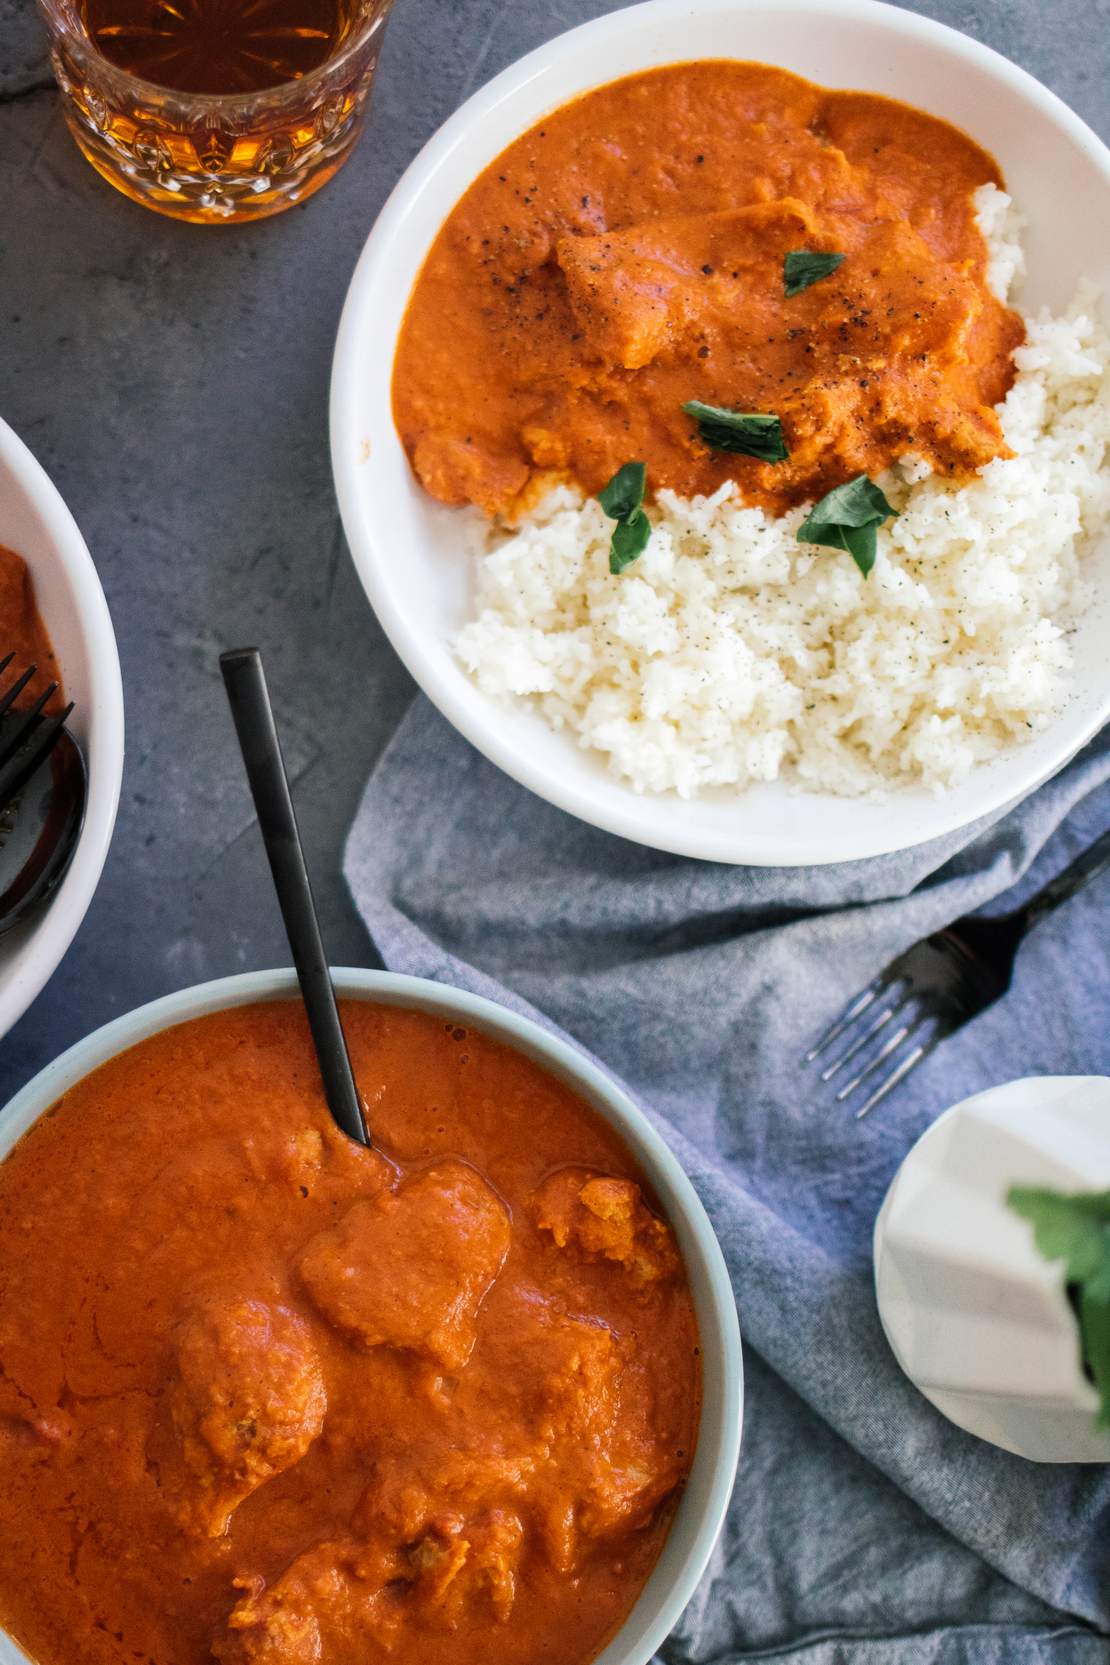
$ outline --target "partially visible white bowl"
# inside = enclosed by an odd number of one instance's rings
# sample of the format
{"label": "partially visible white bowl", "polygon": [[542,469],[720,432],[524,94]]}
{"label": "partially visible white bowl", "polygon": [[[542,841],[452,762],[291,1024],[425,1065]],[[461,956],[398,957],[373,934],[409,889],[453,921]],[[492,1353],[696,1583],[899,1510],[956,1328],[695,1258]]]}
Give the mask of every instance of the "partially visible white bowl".
{"label": "partially visible white bowl", "polygon": [[91,555],[60,494],[34,456],[6,423],[0,421],[0,543],[20,554],[28,564],[39,609],[56,651],[67,693],[76,703],[70,724],[86,755],[89,789],[84,823],[69,870],[47,905],[0,939],[0,1037],[6,1034],[31,1003],[61,961],[88,909],[105,861],[115,821],[122,779],[124,728],[121,673],[111,619]]}
{"label": "partially visible white bowl", "polygon": [[[703,1371],[701,1419],[691,1471],[659,1558],[627,1619],[593,1665],[647,1665],[679,1618],[706,1567],[725,1518],[738,1461],[743,1411],[743,1369],[737,1312],[729,1274],[709,1218],[680,1163],[628,1095],[581,1052],[528,1020],[486,999],[447,985],[393,973],[347,968],[332,971],[339,996],[418,1009],[466,1023],[496,1038],[570,1086],[625,1140],[674,1229],[685,1264],[699,1326]],[[64,1092],[107,1061],[156,1032],[208,1013],[262,1001],[296,997],[297,981],[292,969],[250,973],[209,982],[164,997],[115,1020],[72,1047],[31,1081],[0,1114],[0,1161]],[[0,1665],[32,1665],[22,1650],[0,1630]]]}
{"label": "partially visible white bowl", "polygon": [[1110,682],[1105,645],[1110,633],[1110,539],[1088,562],[1095,598],[1076,631],[1073,693],[1051,729],[985,766],[944,798],[906,789],[878,803],[792,792],[781,784],[683,802],[676,795],[640,796],[608,774],[596,758],[529,711],[502,707],[479,692],[451,655],[450,642],[466,615],[470,577],[453,512],[432,503],[414,481],[392,421],[390,390],[394,346],[414,280],[447,213],[475,177],[504,147],[553,108],[597,85],[659,64],[702,57],[731,57],[772,62],[830,87],[862,88],[916,104],[962,127],[997,157],[1030,224],[1024,306],[1064,306],[1084,274],[1110,288],[1110,151],[1058,98],[996,53],[935,21],[871,0],[651,0],[565,33],[519,61],[470,99],[434,136],[403,176],[369,236],[350,286],[335,350],[331,404],[332,466],[346,535],[365,590],[396,651],[430,698],[469,741],[520,783],[589,823],[655,848],[712,860],[774,866],[827,863],[875,856],[951,832],[1020,798],[1055,772],[1110,718]]}

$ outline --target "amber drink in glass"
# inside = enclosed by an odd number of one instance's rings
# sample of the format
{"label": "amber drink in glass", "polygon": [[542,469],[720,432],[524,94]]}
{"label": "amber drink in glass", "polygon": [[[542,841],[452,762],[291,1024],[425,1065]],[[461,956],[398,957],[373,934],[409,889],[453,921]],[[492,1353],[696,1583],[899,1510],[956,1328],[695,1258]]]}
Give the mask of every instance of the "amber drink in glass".
{"label": "amber drink in glass", "polygon": [[266,217],[302,201],[328,181],[350,153],[363,119],[392,0],[38,0],[51,35],[51,55],[70,128],[86,158],[116,189],[160,213],[198,223],[226,223]]}

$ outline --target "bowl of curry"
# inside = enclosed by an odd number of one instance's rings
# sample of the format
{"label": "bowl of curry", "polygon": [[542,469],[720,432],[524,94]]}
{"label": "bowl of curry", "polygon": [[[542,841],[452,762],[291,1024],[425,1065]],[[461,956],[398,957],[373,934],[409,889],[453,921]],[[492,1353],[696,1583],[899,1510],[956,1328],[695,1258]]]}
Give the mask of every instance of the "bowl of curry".
{"label": "bowl of curry", "polygon": [[483,998],[391,973],[339,971],[335,981],[376,1147],[356,1147],[329,1121],[292,972],[249,973],[172,995],[108,1025],[50,1066],[7,1107],[0,1142],[0,1658],[7,1665],[204,1665],[351,1665],[375,1658],[466,1665],[480,1659],[645,1665],[688,1601],[719,1532],[737,1464],[743,1391],[732,1284],[708,1219],[678,1161],[620,1088],[572,1047]]}
{"label": "bowl of curry", "polygon": [[[1013,802],[1068,761],[1110,715],[1102,642],[1110,619],[1110,550],[1099,470],[1109,349],[1093,289],[1110,278],[1100,226],[1110,205],[1110,154],[1082,122],[1027,74],[956,31],[875,0],[649,0],[557,37],[500,75],[449,119],[413,163],[372,229],[351,283],[335,349],[331,407],[333,469],[347,538],[368,596],[398,653],[440,711],[490,760],[544,798],[603,829],[676,854],[769,866],[866,858],[948,834]],[[1026,440],[1036,401],[1062,412],[1087,401],[1092,427]],[[1064,390],[1045,363],[1084,360],[1062,337],[1083,327],[1102,355]],[[1068,497],[1073,458],[1090,461],[1083,499]],[[1017,208],[1028,222],[1020,239],[1002,223]],[[1056,540],[1065,519],[1077,528],[1075,547]],[[1021,267],[1020,313],[1006,296]]]}
{"label": "bowl of curry", "polygon": [[76,704],[69,724],[86,757],[88,790],[84,822],[69,869],[46,905],[0,938],[0,1037],[4,1036],[37,995],[66,952],[90,904],[106,858],[114,826],[123,768],[123,708],[121,675],[111,619],[91,554],[61,495],[33,455],[7,424],[0,420],[0,656],[14,651],[23,665],[35,660]]}

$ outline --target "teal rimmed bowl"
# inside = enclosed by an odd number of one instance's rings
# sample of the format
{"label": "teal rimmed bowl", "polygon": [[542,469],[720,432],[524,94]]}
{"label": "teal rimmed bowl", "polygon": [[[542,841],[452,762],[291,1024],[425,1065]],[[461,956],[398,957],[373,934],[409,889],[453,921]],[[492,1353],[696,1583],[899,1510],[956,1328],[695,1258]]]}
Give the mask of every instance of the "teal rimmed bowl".
{"label": "teal rimmed bowl", "polygon": [[[339,996],[415,1009],[464,1021],[524,1055],[577,1092],[626,1142],[673,1227],[683,1256],[699,1323],[703,1365],[703,1405],[693,1465],[662,1553],[625,1623],[601,1653],[595,1665],[646,1665],[677,1621],[705,1569],[723,1523],[738,1460],[743,1406],[743,1378],[739,1329],[731,1283],[717,1239],[702,1204],[677,1159],[628,1095],[582,1053],[530,1021],[488,1000],[446,985],[383,971],[338,968],[333,974]],[[0,1161],[60,1096],[101,1065],[150,1036],[181,1023],[227,1008],[297,996],[297,982],[292,969],[249,973],[205,983],[159,999],[109,1023],[74,1046],[38,1074],[0,1113]],[[0,1665],[30,1665],[25,1653],[0,1632]]]}

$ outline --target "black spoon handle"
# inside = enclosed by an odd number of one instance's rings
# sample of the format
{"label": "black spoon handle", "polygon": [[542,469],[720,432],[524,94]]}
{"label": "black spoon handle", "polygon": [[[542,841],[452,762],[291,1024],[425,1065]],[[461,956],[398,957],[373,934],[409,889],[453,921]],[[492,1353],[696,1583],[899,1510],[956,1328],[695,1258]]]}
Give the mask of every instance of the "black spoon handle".
{"label": "black spoon handle", "polygon": [[271,707],[261,657],[257,648],[240,648],[222,653],[220,663],[250,786],[306,1008],[329,1109],[342,1130],[364,1146],[371,1143],[349,1057],[322,940],[280,744]]}

